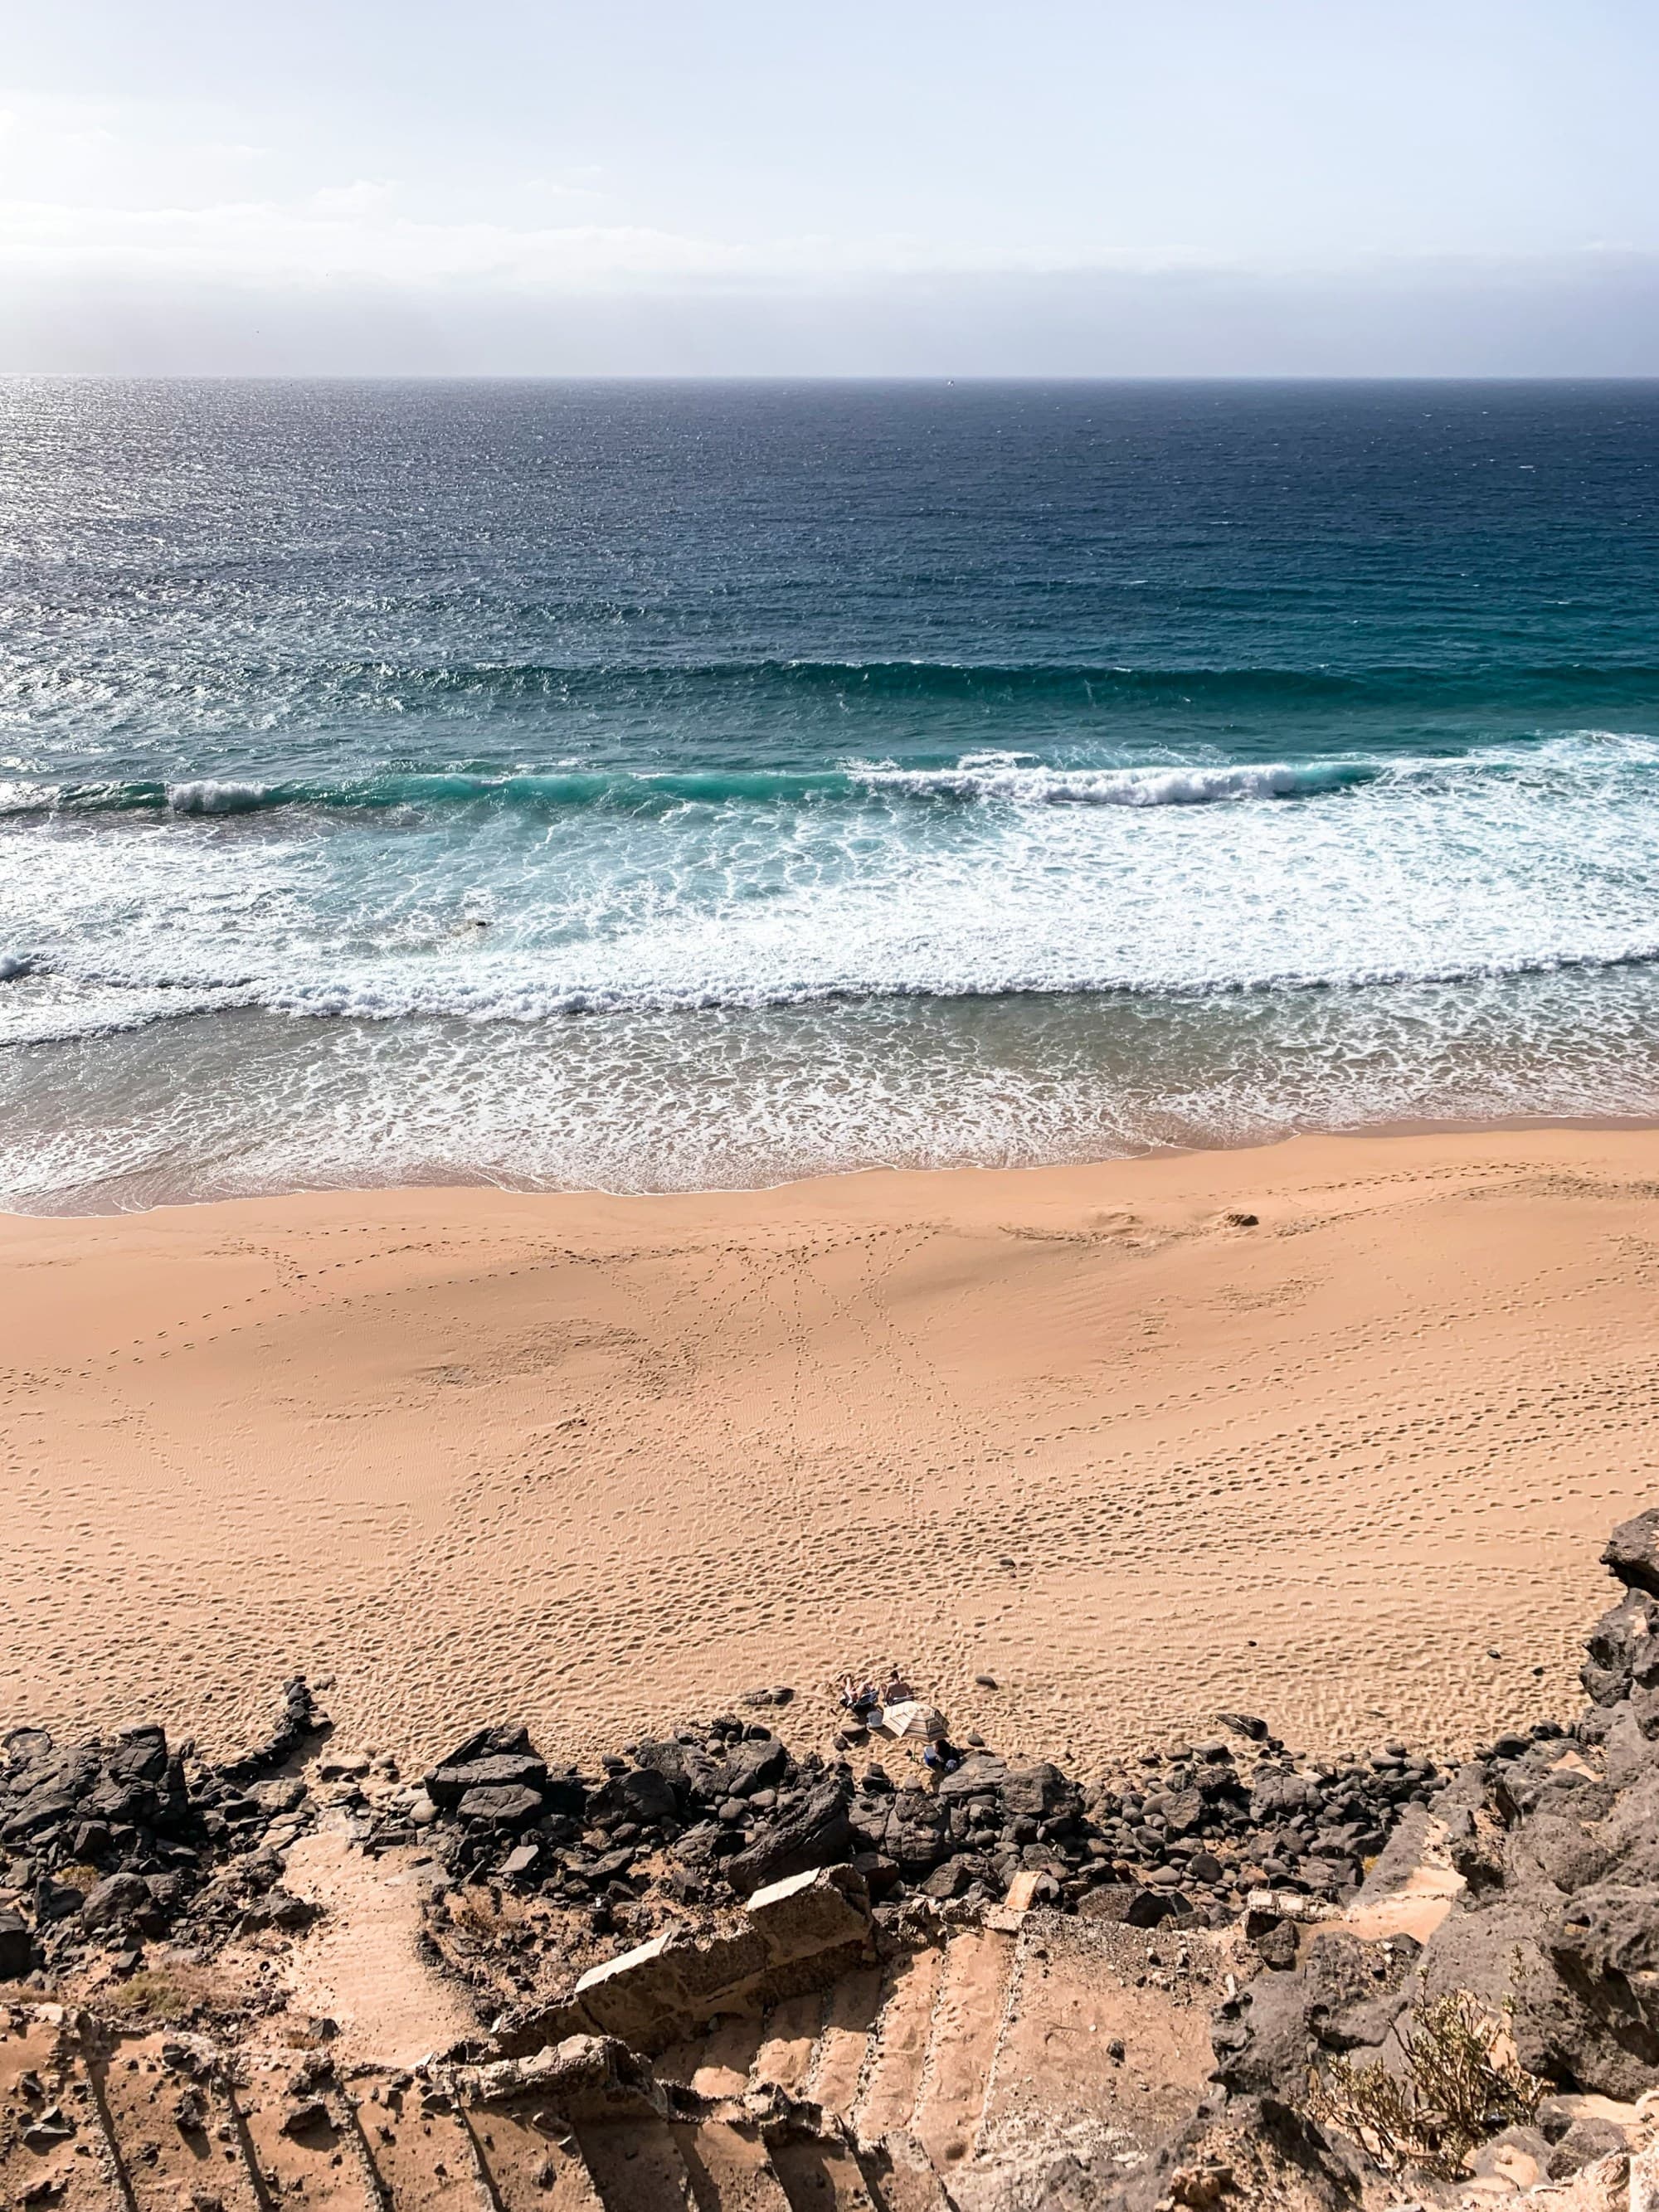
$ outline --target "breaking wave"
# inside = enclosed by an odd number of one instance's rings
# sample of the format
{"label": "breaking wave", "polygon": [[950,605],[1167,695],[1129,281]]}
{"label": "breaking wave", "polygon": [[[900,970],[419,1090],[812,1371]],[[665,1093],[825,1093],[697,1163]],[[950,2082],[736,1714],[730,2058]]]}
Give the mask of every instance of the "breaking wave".
{"label": "breaking wave", "polygon": [[570,813],[663,814],[683,807],[799,807],[879,796],[902,801],[1155,808],[1320,799],[1370,785],[1659,766],[1659,745],[1644,737],[1584,731],[1567,738],[1414,757],[1355,757],[1298,763],[1149,762],[1103,765],[1050,765],[1015,751],[969,753],[951,763],[917,765],[855,761],[814,770],[759,768],[623,772],[583,767],[407,770],[388,768],[342,781],[197,775],[173,779],[75,782],[15,777],[0,784],[0,818],[44,814],[222,817],[292,809],[440,811],[461,808]]}

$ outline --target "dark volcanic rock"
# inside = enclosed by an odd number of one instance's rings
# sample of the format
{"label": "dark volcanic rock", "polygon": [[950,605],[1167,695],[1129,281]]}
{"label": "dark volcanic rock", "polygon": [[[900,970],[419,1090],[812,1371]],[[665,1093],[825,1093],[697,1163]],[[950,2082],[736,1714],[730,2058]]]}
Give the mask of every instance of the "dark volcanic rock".
{"label": "dark volcanic rock", "polygon": [[1629,1587],[1659,1597],[1659,1509],[1651,1509],[1615,1527],[1601,1557],[1619,1581]]}
{"label": "dark volcanic rock", "polygon": [[1073,1814],[1081,1808],[1081,1790],[1051,1764],[1043,1762],[1027,1769],[1009,1771],[1001,1786],[1003,1807],[1011,1817],[1025,1816],[1040,1821],[1062,1814]]}
{"label": "dark volcanic rock", "polygon": [[1659,1648],[1659,1601],[1644,1590],[1631,1590],[1597,1622],[1587,1642],[1587,1659],[1580,1672],[1584,1689],[1598,1706],[1611,1707],[1631,1695],[1635,1661]]}
{"label": "dark volcanic rock", "polygon": [[902,1790],[890,1794],[862,1795],[852,1808],[850,1817],[852,1839],[857,1849],[872,1851],[892,1860],[907,1877],[917,1878],[931,1871],[950,1850],[950,1808],[945,1802],[921,1790]]}
{"label": "dark volcanic rock", "polygon": [[514,1828],[524,1826],[539,1816],[544,1809],[544,1799],[538,1790],[520,1783],[470,1786],[460,1798],[455,1808],[459,1819],[465,1823],[477,1823]]}
{"label": "dark volcanic rock", "polygon": [[530,1753],[485,1753],[474,1759],[438,1766],[425,1776],[422,1785],[434,1804],[446,1810],[454,1809],[469,1792],[480,1790],[521,1785],[539,1793],[548,1778],[548,1770],[544,1760]]}
{"label": "dark volcanic rock", "polygon": [[1249,1801],[1249,1819],[1258,1826],[1292,1819],[1317,1807],[1318,1790],[1304,1778],[1290,1771],[1259,1771]]}
{"label": "dark volcanic rock", "polygon": [[848,1855],[852,1835],[847,1790],[838,1781],[823,1784],[791,1813],[767,1825],[747,1847],[726,1862],[726,1873],[732,1888],[741,1896],[787,1876],[837,1863]]}
{"label": "dark volcanic rock", "polygon": [[309,1927],[321,1914],[319,1906],[277,1887],[250,1904],[240,1916],[240,1926],[242,1932],[271,1931],[296,1932]]}
{"label": "dark volcanic rock", "polygon": [[939,1784],[939,1796],[948,1803],[965,1801],[979,1796],[993,1797],[999,1795],[1009,1772],[1004,1761],[991,1755],[981,1754],[966,1758],[956,1772],[944,1777]]}
{"label": "dark volcanic rock", "polygon": [[52,1791],[31,1796],[0,1825],[0,1844],[14,1846],[33,1839],[79,1814],[76,1799]]}
{"label": "dark volcanic rock", "polygon": [[292,2137],[321,2136],[334,2133],[333,2119],[326,2103],[319,2098],[309,2098],[295,2103],[288,2108],[280,2124],[282,2133]]}
{"label": "dark volcanic rock", "polygon": [[32,1936],[21,1915],[9,1910],[0,1910],[0,1981],[21,1980],[33,1971],[36,1962]]}
{"label": "dark volcanic rock", "polygon": [[440,1767],[463,1765],[489,1755],[533,1754],[528,1729],[521,1724],[483,1728],[472,1733],[444,1758],[434,1763]]}
{"label": "dark volcanic rock", "polygon": [[238,1784],[250,1782],[273,1772],[303,1747],[308,1739],[325,1730],[330,1724],[319,1711],[304,1677],[295,1676],[283,1685],[283,1711],[276,1727],[264,1741],[223,1765],[219,1771],[225,1779]]}
{"label": "dark volcanic rock", "polygon": [[636,1763],[658,1773],[668,1783],[678,1803],[710,1800],[709,1795],[719,1765],[698,1745],[670,1739],[662,1741],[647,1741],[636,1746]]}
{"label": "dark volcanic rock", "polygon": [[1546,1951],[1565,1979],[1614,2034],[1621,2045],[1647,2067],[1659,2066],[1659,1887],[1613,1881],[1579,1891],[1546,1940]]}
{"label": "dark volcanic rock", "polygon": [[98,1930],[154,1915],[154,1900],[148,1885],[142,1876],[125,1872],[117,1874],[97,1884],[86,1896],[81,1910],[82,1925],[88,1930]]}
{"label": "dark volcanic rock", "polygon": [[610,1777],[593,1796],[590,1809],[599,1818],[615,1814],[643,1826],[656,1826],[676,1818],[678,1808],[677,1793],[669,1778],[654,1766],[645,1765]]}
{"label": "dark volcanic rock", "polygon": [[721,1798],[744,1798],[763,1789],[775,1785],[785,1777],[789,1764],[787,1748],[777,1736],[764,1732],[759,1738],[738,1742],[719,1765],[708,1784],[710,1796],[716,1790]]}
{"label": "dark volcanic rock", "polygon": [[1270,1733],[1266,1721],[1255,1716],[1236,1711],[1219,1711],[1215,1717],[1219,1724],[1255,1742],[1264,1741]]}

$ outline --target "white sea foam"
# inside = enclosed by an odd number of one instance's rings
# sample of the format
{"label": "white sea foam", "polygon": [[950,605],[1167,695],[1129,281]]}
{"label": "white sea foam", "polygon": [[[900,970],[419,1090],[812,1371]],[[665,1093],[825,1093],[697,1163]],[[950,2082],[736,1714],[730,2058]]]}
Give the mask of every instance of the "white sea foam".
{"label": "white sea foam", "polygon": [[270,794],[270,786],[246,780],[202,778],[170,782],[166,787],[167,805],[173,813],[204,815],[239,811],[259,805]]}
{"label": "white sea foam", "polygon": [[[444,1172],[641,1188],[894,1160],[1035,1158],[1417,1113],[1639,1111],[1659,1103],[1659,981],[1638,963],[1659,961],[1659,750],[1649,740],[1586,733],[1549,744],[1382,769],[1310,804],[1280,805],[1258,787],[1220,805],[1003,803],[1058,772],[1006,756],[969,756],[957,765],[986,803],[929,807],[878,782],[829,804],[750,797],[658,814],[413,813],[398,822],[305,811],[208,829],[161,812],[17,821],[0,830],[0,1042],[37,1050],[0,1054],[0,1189],[27,1203],[112,1176],[127,1191],[214,1188]],[[1132,774],[1209,780],[1232,772],[1201,763]],[[86,1104],[61,1127],[64,1084]]]}
{"label": "white sea foam", "polygon": [[[1583,736],[1541,750],[1401,765],[1315,804],[1211,806],[1159,800],[1174,778],[1195,791],[1261,799],[1277,769],[1054,771],[981,756],[958,769],[977,795],[1007,786],[1047,796],[1057,778],[1154,793],[1096,807],[1041,804],[917,811],[886,785],[835,806],[744,803],[647,817],[435,817],[390,832],[375,823],[276,817],[258,839],[197,841],[162,818],[99,818],[0,840],[0,941],[35,945],[39,972],[0,1001],[0,1041],[40,1042],[232,1007],[388,1021],[431,1016],[529,1023],[571,1013],[647,1013],[914,997],[1113,992],[1144,995],[1412,983],[1607,967],[1659,958],[1659,785],[1652,744]],[[211,786],[216,806],[252,786]]]}
{"label": "white sea foam", "polygon": [[1172,766],[1125,769],[1044,769],[1021,762],[981,757],[947,769],[913,769],[875,766],[854,769],[855,778],[869,788],[913,796],[1003,800],[1022,805],[1088,805],[1142,808],[1307,796],[1334,789],[1370,771],[1324,765]]}

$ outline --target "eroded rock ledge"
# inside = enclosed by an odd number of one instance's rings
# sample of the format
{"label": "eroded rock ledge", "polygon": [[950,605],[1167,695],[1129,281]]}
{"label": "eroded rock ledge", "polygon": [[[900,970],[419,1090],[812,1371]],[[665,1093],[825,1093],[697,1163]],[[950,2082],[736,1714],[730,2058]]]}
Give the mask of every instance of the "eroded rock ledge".
{"label": "eroded rock ledge", "polygon": [[[1507,1734],[1452,1774],[1392,1743],[1343,1765],[1295,1759],[1254,1716],[1218,1716],[1216,1736],[1090,1781],[978,1749],[951,1775],[925,1782],[868,1744],[797,1755],[781,1734],[781,1695],[622,1751],[592,1775],[558,1767],[510,1723],[481,1729],[419,1779],[334,1747],[307,1688],[293,1682],[268,1743],[214,1767],[152,1727],[61,1750],[40,1731],[15,1731],[0,1790],[0,1970],[13,1984],[0,2050],[0,2202],[150,2207],[131,2168],[142,2155],[181,2179],[223,2165],[221,2212],[294,2194],[374,2209],[451,2203],[453,2176],[500,2212],[551,2201],[593,2207],[866,2205],[1004,2212],[1025,2205],[1358,2207],[1551,2192],[1561,2212],[1620,2212],[1659,2198],[1659,1509],[1616,1529],[1604,1555],[1622,1594],[1589,1637],[1586,1712]],[[471,1992],[477,2032],[401,2069],[293,2006],[291,1965],[319,1940],[302,1869],[319,1826],[363,1869],[393,1868],[417,1890],[427,1967]],[[1403,2136],[1375,2117],[1447,2018],[1487,2024],[1502,2093],[1456,2127],[1419,2100]]]}

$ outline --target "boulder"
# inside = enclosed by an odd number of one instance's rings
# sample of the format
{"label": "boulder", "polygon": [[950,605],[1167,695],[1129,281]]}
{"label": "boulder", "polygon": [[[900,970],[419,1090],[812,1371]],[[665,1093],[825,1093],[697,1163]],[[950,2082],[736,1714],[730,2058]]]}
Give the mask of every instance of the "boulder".
{"label": "boulder", "polygon": [[777,1736],[769,1734],[759,1738],[742,1741],[718,1765],[709,1784],[710,1791],[718,1789],[719,1796],[743,1798],[783,1781],[789,1765],[786,1747]]}
{"label": "boulder", "polygon": [[1318,1787],[1305,1778],[1291,1771],[1268,1771],[1257,1774],[1249,1800],[1249,1813],[1251,1821],[1258,1826],[1285,1821],[1318,1807],[1319,1798]]}
{"label": "boulder", "polygon": [[1179,1837],[1189,1835],[1202,1825],[1206,1816],[1206,1802],[1204,1796],[1196,1787],[1175,1793],[1167,1799],[1162,1812],[1166,1831],[1170,1835]]}
{"label": "boulder", "polygon": [[446,1764],[434,1769],[424,1778],[422,1786],[430,1800],[443,1810],[454,1809],[470,1790],[516,1785],[540,1791],[549,1778],[545,1762],[530,1753],[486,1753],[469,1761]]}
{"label": "boulder", "polygon": [[88,1930],[95,1930],[137,1921],[153,1913],[154,1902],[149,1887],[142,1876],[124,1871],[106,1878],[88,1893],[81,1909],[82,1926]]}
{"label": "boulder", "polygon": [[636,1765],[660,1774],[672,1788],[678,1802],[714,1802],[726,1794],[723,1789],[714,1790],[719,1764],[698,1746],[671,1739],[643,1741],[635,1747]]}
{"label": "boulder", "polygon": [[36,1964],[33,1939],[28,1927],[19,1914],[8,1909],[0,1909],[0,1981],[19,1981],[33,1972]]}
{"label": "boulder", "polygon": [[158,1725],[144,1725],[124,1731],[107,1762],[109,1778],[118,1783],[143,1782],[160,1784],[166,1777],[169,1762],[165,1731]]}
{"label": "boulder", "polygon": [[726,1862],[726,1872],[733,1889],[742,1897],[812,1869],[826,1867],[847,1856],[853,1843],[845,1785],[833,1780],[811,1791],[799,1806],[763,1827],[746,1848]]}
{"label": "boulder", "polygon": [[312,2097],[295,2101],[288,2107],[280,2124],[282,2133],[292,2138],[331,2135],[334,2130],[333,2119],[326,2103],[319,2098]]}
{"label": "boulder", "polygon": [[0,1844],[10,1846],[22,1845],[70,1819],[78,1817],[79,1808],[74,1797],[54,1791],[31,1794],[0,1826]]}
{"label": "boulder", "polygon": [[246,1795],[263,1813],[274,1816],[288,1814],[298,1809],[308,1795],[307,1785],[296,1778],[282,1778],[252,1784]]}
{"label": "boulder", "polygon": [[644,1765],[610,1777],[594,1795],[589,1809],[597,1816],[617,1814],[645,1826],[658,1826],[676,1817],[678,1808],[675,1789],[668,1778],[653,1765]]}
{"label": "boulder", "polygon": [[1598,1706],[1611,1707],[1630,1694],[1636,1657],[1659,1650],[1659,1601],[1644,1589],[1631,1589],[1597,1621],[1586,1642],[1587,1657],[1579,1673],[1585,1691]]}
{"label": "boulder", "polygon": [[1010,1771],[1000,1786],[1004,1808],[1010,1818],[1026,1817],[1040,1820],[1081,1810],[1081,1790],[1049,1762],[1042,1762],[1028,1769]]}
{"label": "boulder", "polygon": [[1601,1555],[1602,1561],[1626,1586],[1659,1596],[1659,1509],[1651,1509],[1615,1527]]}
{"label": "boulder", "polygon": [[1548,2151],[1545,2169],[1551,2180],[1566,2179],[1593,2161],[1623,2153],[1628,2146],[1625,2130],[1614,2121],[1592,2117],[1576,2119]]}
{"label": "boulder", "polygon": [[241,1933],[272,1931],[298,1932],[310,1926],[320,1915],[320,1906],[276,1887],[248,1905],[242,1914],[239,1924]]}
{"label": "boulder", "polygon": [[434,1763],[440,1767],[465,1765],[489,1755],[532,1754],[533,1750],[527,1728],[521,1724],[483,1728],[473,1732],[444,1758]]}
{"label": "boulder", "polygon": [[1547,1953],[1566,1984],[1615,2034],[1620,2045],[1650,2066],[1659,2066],[1659,1887],[1610,1881],[1581,1889],[1545,1939]]}
{"label": "boulder", "polygon": [[961,1802],[980,1796],[995,1796],[1006,1781],[1008,1771],[1005,1762],[994,1756],[981,1755],[966,1758],[956,1772],[945,1776],[939,1784],[939,1796],[948,1802]]}
{"label": "boulder", "polygon": [[469,1787],[455,1806],[457,1817],[464,1823],[480,1824],[512,1828],[521,1827],[538,1819],[544,1808],[544,1801],[538,1790],[519,1783]]}
{"label": "boulder", "polygon": [[1400,1935],[1386,1941],[1360,1938],[1339,1929],[1321,1930],[1310,1939],[1304,1954],[1302,1977],[1306,2020],[1310,2033],[1326,2049],[1344,2053],[1364,2047],[1379,2047],[1385,2042],[1405,2003],[1404,1989],[1423,1948],[1409,1936]]}
{"label": "boulder", "polygon": [[928,1872],[947,1855],[950,1848],[948,1807],[941,1801],[922,1791],[902,1790],[889,1802],[881,1840],[874,1846],[895,1862],[907,1878],[916,1878]]}

